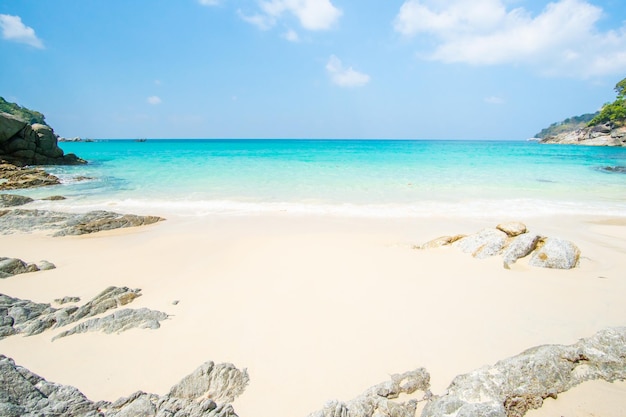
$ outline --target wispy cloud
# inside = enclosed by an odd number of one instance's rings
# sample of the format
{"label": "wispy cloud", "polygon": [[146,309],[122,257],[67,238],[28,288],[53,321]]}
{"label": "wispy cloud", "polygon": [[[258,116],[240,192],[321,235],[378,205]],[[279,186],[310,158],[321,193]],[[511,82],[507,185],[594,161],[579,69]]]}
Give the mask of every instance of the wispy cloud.
{"label": "wispy cloud", "polygon": [[370,76],[355,70],[351,67],[345,68],[339,58],[334,55],[331,55],[326,65],[326,69],[332,81],[337,85],[343,87],[358,87],[366,85],[370,82]]}
{"label": "wispy cloud", "polygon": [[283,37],[287,40],[291,42],[299,42],[300,40],[299,36],[297,32],[291,29],[289,30],[283,34]]}
{"label": "wispy cloud", "polygon": [[549,4],[538,14],[534,16],[524,8],[507,9],[505,0],[475,0],[471,2],[464,0],[405,0],[394,22],[394,30],[408,37],[419,35],[429,35],[436,41],[435,48],[421,55],[428,59],[449,63],[464,63],[472,65],[497,65],[504,64],[529,65],[546,74],[575,76],[584,78],[592,76],[623,73],[626,69],[626,25],[618,30],[601,32],[596,26],[603,13],[602,9],[584,0],[559,0]]}
{"label": "wispy cloud", "polygon": [[505,101],[502,97],[496,96],[487,96],[489,97],[485,97],[484,100],[486,103],[496,105],[500,105],[505,103]]}
{"label": "wispy cloud", "polygon": [[27,44],[36,48],[44,49],[43,41],[37,37],[33,28],[24,25],[20,17],[11,15],[0,14],[0,27],[2,31],[2,36],[4,39],[21,43]]}
{"label": "wispy cloud", "polygon": [[282,18],[286,15],[291,15],[296,17],[303,28],[307,30],[327,30],[331,28],[335,25],[342,14],[341,10],[334,6],[330,0],[258,0],[260,12],[252,14],[247,14],[239,10],[238,13],[243,20],[255,25],[261,29],[266,30],[274,26],[278,20]]}
{"label": "wispy cloud", "polygon": [[205,6],[214,6],[219,5],[220,1],[221,0],[198,0],[198,3]]}
{"label": "wispy cloud", "polygon": [[157,105],[162,103],[162,101],[160,97],[156,96],[151,96],[146,99],[147,103],[151,104],[152,105]]}

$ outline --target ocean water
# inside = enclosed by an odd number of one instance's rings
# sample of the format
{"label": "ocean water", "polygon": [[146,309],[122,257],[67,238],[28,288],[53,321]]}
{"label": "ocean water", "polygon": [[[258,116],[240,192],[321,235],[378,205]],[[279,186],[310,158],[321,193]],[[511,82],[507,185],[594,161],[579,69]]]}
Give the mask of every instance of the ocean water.
{"label": "ocean water", "polygon": [[509,217],[567,214],[626,216],[626,149],[618,148],[557,145],[541,145],[533,142],[491,141],[335,140],[150,140],[143,142],[128,140],[102,140],[94,142],[60,143],[66,153],[73,152],[90,162],[84,166],[47,168],[64,181],[61,186],[22,192],[37,198],[58,193],[69,198],[63,202],[45,203],[60,209],[82,211],[96,209],[105,209],[142,214],[175,214],[197,216],[215,213],[244,214],[280,212],[379,217],[414,217],[455,215]]}

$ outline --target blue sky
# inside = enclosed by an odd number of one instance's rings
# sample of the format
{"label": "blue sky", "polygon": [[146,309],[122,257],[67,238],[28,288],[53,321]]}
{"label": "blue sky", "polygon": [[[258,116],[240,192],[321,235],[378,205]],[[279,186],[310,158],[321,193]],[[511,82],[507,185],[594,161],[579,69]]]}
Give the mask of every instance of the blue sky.
{"label": "blue sky", "polygon": [[575,115],[591,112],[615,98],[614,85],[626,76],[626,3],[622,0],[368,0],[19,0],[0,0],[0,97],[43,112],[47,120],[60,136],[92,138],[361,138],[470,139],[526,139],[550,123]]}

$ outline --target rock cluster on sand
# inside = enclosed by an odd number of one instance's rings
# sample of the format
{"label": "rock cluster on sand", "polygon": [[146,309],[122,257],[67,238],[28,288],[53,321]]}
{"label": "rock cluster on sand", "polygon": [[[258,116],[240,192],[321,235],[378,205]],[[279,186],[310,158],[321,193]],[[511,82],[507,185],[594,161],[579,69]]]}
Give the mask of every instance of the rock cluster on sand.
{"label": "rock cluster on sand", "polygon": [[0,279],[10,277],[19,274],[38,271],[43,270],[47,270],[54,269],[55,265],[47,261],[41,261],[38,265],[34,263],[27,263],[19,259],[15,258],[0,257]]}
{"label": "rock cluster on sand", "polygon": [[[0,294],[0,339],[17,334],[28,336],[39,334],[49,329],[59,328],[76,323],[81,320],[93,317],[128,304],[141,295],[139,289],[130,289],[126,287],[117,287],[111,286],[82,306],[73,305],[57,309],[46,303],[37,303]],[[121,332],[133,328],[158,328],[160,322],[168,318],[168,314],[143,308],[138,310],[121,310],[107,316],[84,321],[56,336],[56,338],[89,331]]]}
{"label": "rock cluster on sand", "polygon": [[[521,417],[530,409],[539,408],[547,397],[555,398],[560,394],[583,382],[600,379],[610,382],[626,379],[626,327],[606,329],[573,345],[546,345],[532,348],[520,354],[455,378],[442,396],[430,394],[430,375],[422,368],[407,374],[392,377],[392,381],[374,386],[352,401],[346,402],[331,401],[320,411],[313,413],[308,417],[416,417],[416,404],[420,401],[427,401],[421,417]],[[405,402],[389,401],[402,393],[410,393],[419,390],[425,393],[422,400],[413,399]],[[396,381],[401,381],[399,387]]]}
{"label": "rock cluster on sand", "polygon": [[155,216],[143,216],[128,214],[121,214],[105,211],[93,211],[86,213],[71,213],[37,210],[14,209],[12,210],[0,210],[0,234],[9,234],[17,232],[29,233],[35,230],[52,231],[54,236],[80,235],[115,229],[148,225],[165,219]]}
{"label": "rock cluster on sand", "polygon": [[508,268],[519,259],[532,254],[528,265],[539,267],[561,269],[571,269],[578,265],[580,257],[580,249],[571,242],[562,239],[546,237],[535,234],[529,232],[524,224],[519,222],[502,223],[495,228],[484,229],[475,234],[467,236],[463,235],[445,236],[434,239],[418,247],[420,249],[428,249],[451,245],[477,258],[481,259],[497,255],[502,255],[504,268]]}
{"label": "rock cluster on sand", "polygon": [[55,185],[60,184],[59,178],[48,173],[41,169],[37,168],[18,167],[18,166],[4,162],[0,159],[0,190],[13,190],[31,188],[35,187]]}
{"label": "rock cluster on sand", "polygon": [[[0,355],[0,415],[7,417],[37,416],[48,417],[137,417],[236,417],[233,407],[225,402],[221,402],[224,397],[231,401],[236,396],[243,392],[249,381],[246,370],[241,371],[230,364],[215,364],[207,362],[172,388],[167,395],[160,396],[139,391],[125,398],[121,398],[114,402],[103,401],[97,402],[90,401],[77,388],[49,382],[17,364],[10,358]],[[192,397],[177,394],[191,392],[198,395]],[[207,387],[206,391],[199,391],[199,387]]]}
{"label": "rock cluster on sand", "polygon": [[0,158],[16,165],[63,165],[82,164],[86,162],[73,154],[65,155],[63,150],[58,147],[58,137],[49,126],[37,123],[32,125],[15,116],[5,113],[0,113]]}
{"label": "rock cluster on sand", "polygon": [[609,125],[598,125],[561,133],[541,139],[539,143],[552,144],[570,144],[594,146],[626,146],[626,126],[618,127],[612,127]]}

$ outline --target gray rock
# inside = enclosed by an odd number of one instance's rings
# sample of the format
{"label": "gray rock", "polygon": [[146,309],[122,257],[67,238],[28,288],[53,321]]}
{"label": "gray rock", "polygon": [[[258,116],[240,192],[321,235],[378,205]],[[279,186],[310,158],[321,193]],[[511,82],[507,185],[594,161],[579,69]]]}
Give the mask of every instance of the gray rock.
{"label": "gray rock", "polygon": [[555,345],[548,345],[532,348],[516,356],[456,377],[448,388],[446,394],[433,400],[427,404],[422,413],[422,417],[465,416],[521,417],[530,409],[539,408],[545,398],[556,396],[585,381],[599,379],[611,382],[626,379],[626,327],[604,330],[571,346]]}
{"label": "gray rock", "polygon": [[0,190],[12,190],[54,185],[60,184],[60,179],[37,168],[30,168],[18,167],[18,166],[0,161]]}
{"label": "gray rock", "polygon": [[6,142],[17,134],[24,129],[24,127],[28,124],[16,116],[6,113],[0,111],[0,145]]}
{"label": "gray rock", "polygon": [[580,251],[578,247],[571,242],[556,238],[547,238],[539,248],[532,255],[529,264],[536,267],[563,269],[571,269],[578,265],[580,257]]}
{"label": "gray rock", "polygon": [[500,253],[507,243],[507,234],[497,229],[484,229],[476,234],[465,237],[453,243],[453,246],[460,248],[464,253],[470,253],[475,257],[481,259],[493,256]]}
{"label": "gray rock", "polygon": [[206,362],[171,388],[168,395],[171,397],[195,400],[200,398],[209,399],[218,402],[225,402],[229,403],[243,393],[249,381],[249,377],[246,368],[242,372],[231,364],[220,364],[216,365],[212,362]]}
{"label": "gray rock", "polygon": [[503,261],[504,267],[508,269],[514,263],[519,259],[528,256],[536,247],[541,238],[539,235],[528,233],[524,233],[514,238],[505,249],[503,253]]}
{"label": "gray rock", "polygon": [[36,230],[50,231],[55,236],[79,235],[120,228],[143,226],[164,220],[163,218],[154,216],[140,216],[128,214],[124,215],[105,211],[94,211],[82,214],[57,212],[44,210],[26,210],[17,208],[0,213],[0,234],[8,234],[19,232],[27,233]]}
{"label": "gray rock", "polygon": [[549,136],[540,140],[540,143],[551,144],[571,144],[593,146],[626,146],[625,140],[626,127],[609,126],[603,125],[599,125],[561,133],[554,136]]}
{"label": "gray rock", "polygon": [[[27,263],[21,260],[16,258],[12,258],[0,257],[0,278],[7,278],[19,274],[38,271],[42,268],[33,263]],[[42,261],[42,266],[52,266],[47,269],[54,268],[54,265],[46,261]]]}
{"label": "gray rock", "polygon": [[[430,375],[423,367],[401,374],[392,375],[391,380],[371,387],[358,397],[348,402],[335,401],[328,401],[322,409],[309,415],[309,417],[414,417],[418,402],[426,400],[431,397],[430,388]],[[402,394],[412,394],[420,390],[425,394],[421,400],[411,400],[404,402],[394,401]]]}
{"label": "gray rock", "polygon": [[51,201],[55,201],[66,200],[66,197],[59,195],[54,195],[52,196],[47,197],[40,199],[42,200]]}
{"label": "gray rock", "polygon": [[34,201],[32,198],[24,196],[9,194],[0,194],[0,207],[11,207],[23,205]]}
{"label": "gray rock", "polygon": [[86,332],[101,331],[108,334],[113,333],[120,333],[134,328],[149,329],[156,329],[160,328],[160,322],[168,318],[168,314],[161,312],[152,310],[145,308],[139,309],[123,309],[101,318],[94,318],[84,321],[70,329],[62,332],[51,339],[54,340],[72,335]]}
{"label": "gray rock", "polygon": [[70,296],[66,296],[65,297],[58,299],[53,300],[60,305],[71,303],[76,303],[81,301],[80,297]]}
{"label": "gray rock", "polygon": [[49,382],[17,364],[10,358],[0,355],[0,415],[10,417],[136,417],[144,416],[149,417],[238,417],[230,404],[219,404],[209,399],[198,401],[138,392],[126,398],[122,398],[114,402],[101,401],[94,403],[87,398],[76,388]]}

